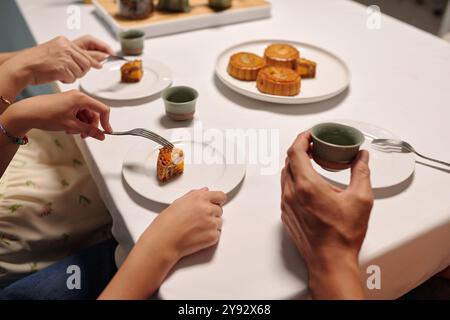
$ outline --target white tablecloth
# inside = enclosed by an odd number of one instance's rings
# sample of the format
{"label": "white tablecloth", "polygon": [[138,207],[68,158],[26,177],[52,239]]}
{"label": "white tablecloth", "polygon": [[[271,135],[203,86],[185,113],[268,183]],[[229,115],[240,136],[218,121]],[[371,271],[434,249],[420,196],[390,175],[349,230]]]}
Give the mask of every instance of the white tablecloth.
{"label": "white tablecloth", "polygon": [[[333,118],[348,118],[372,123],[390,130],[403,137],[424,153],[438,158],[450,160],[450,45],[435,37],[384,15],[379,30],[368,30],[366,8],[349,1],[339,0],[274,0],[272,19],[208,29],[146,40],[146,54],[168,64],[174,73],[174,84],[185,84],[197,88],[200,93],[196,118],[206,128],[279,128],[280,140],[279,164],[283,163],[286,150],[298,133],[314,123]],[[224,209],[225,223],[221,240],[218,247],[184,259],[159,290],[162,298],[189,299],[206,298],[245,299],[302,298],[307,296],[307,274],[301,259],[283,230],[280,220],[280,198],[279,175],[262,176],[258,165],[249,165],[244,182]],[[377,192],[368,232],[360,257],[363,270],[371,263],[381,266],[382,289],[367,292],[373,298],[396,298],[418,285],[450,263],[450,173],[418,163],[413,177],[399,186]],[[229,90],[216,80],[213,73],[215,60],[222,50],[237,43],[260,38],[292,39],[319,45],[335,53],[347,62],[352,72],[351,88],[340,96],[325,102],[302,106],[284,106],[267,104],[243,97]],[[78,141],[104,198],[114,218],[114,234],[125,249],[129,249],[150,222],[164,207],[136,196],[123,183],[121,174],[122,162],[130,146],[139,141],[132,137],[109,138],[103,143],[92,140]],[[35,41],[39,43],[61,34],[71,38],[87,33],[103,39],[118,50],[120,46],[93,12],[93,7],[81,5],[81,29],[70,30],[66,26],[68,0],[16,0]],[[174,126],[164,116],[163,102],[158,99],[141,105],[112,108],[111,122],[115,130],[146,127],[159,131]],[[77,84],[67,85],[57,84],[61,90],[77,88]]]}

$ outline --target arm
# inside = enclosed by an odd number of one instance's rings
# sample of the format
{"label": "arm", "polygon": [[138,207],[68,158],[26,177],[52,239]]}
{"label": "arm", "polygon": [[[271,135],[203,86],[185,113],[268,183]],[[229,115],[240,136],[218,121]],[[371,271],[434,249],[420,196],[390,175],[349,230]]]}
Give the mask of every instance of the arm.
{"label": "arm", "polygon": [[365,298],[365,294],[358,261],[358,256],[344,250],[341,251],[337,250],[326,254],[322,254],[318,262],[308,265],[309,275],[309,287],[313,299],[325,300],[334,299],[351,299],[360,300]]}
{"label": "arm", "polygon": [[192,191],[177,200],[169,207],[159,214],[143,234],[115,276],[99,297],[99,299],[148,299],[159,287],[177,261],[183,257],[209,247],[217,243],[219,239],[222,227],[222,206],[226,200],[224,192],[215,192],[204,189]]}
{"label": "arm", "polygon": [[[109,124],[109,108],[105,105],[75,90],[63,93],[50,95],[44,95],[22,100],[10,106],[4,113],[0,115],[0,124],[12,135],[16,137],[22,137],[26,135],[28,131],[34,128],[51,131],[65,131],[70,134],[81,134],[101,140],[105,138],[103,133],[98,127],[99,121],[107,132],[111,132],[112,130]],[[0,132],[0,177],[1,177],[18,149],[18,145],[14,144],[4,133]]]}
{"label": "arm", "polygon": [[[19,145],[12,143],[10,139],[7,136],[0,132],[0,151],[1,149],[0,158],[0,178],[2,177],[4,172],[17,151],[19,147]],[[27,129],[22,127],[10,112],[7,115],[6,111],[5,113],[0,115],[0,124],[11,134],[17,137],[25,136],[28,131]]]}
{"label": "arm", "polygon": [[148,243],[138,242],[112,280],[100,296],[99,300],[108,299],[147,299],[157,290],[170,271],[178,260],[177,255],[169,250],[160,248],[157,246],[158,240],[154,241],[149,241]]}
{"label": "arm", "polygon": [[353,163],[351,171],[351,181],[347,189],[341,189],[329,183],[313,169],[309,154],[311,139],[310,131],[300,134],[289,150],[281,180],[282,190],[282,220],[286,230],[302,255],[309,273],[309,286],[313,299],[363,299],[365,296],[359,268],[358,257],[367,229],[370,214],[373,204],[373,198],[370,181],[370,173],[368,165],[369,155],[367,151],[361,151]]}
{"label": "arm", "polygon": [[[13,103],[16,97],[27,85],[30,81],[30,73],[25,69],[17,65],[6,63],[0,64],[0,86],[1,90],[0,95],[1,95],[12,103]],[[9,105],[0,100],[0,115],[5,111],[8,106]]]}
{"label": "arm", "polygon": [[14,56],[17,52],[1,52],[0,55],[0,65],[1,65],[6,61]]}

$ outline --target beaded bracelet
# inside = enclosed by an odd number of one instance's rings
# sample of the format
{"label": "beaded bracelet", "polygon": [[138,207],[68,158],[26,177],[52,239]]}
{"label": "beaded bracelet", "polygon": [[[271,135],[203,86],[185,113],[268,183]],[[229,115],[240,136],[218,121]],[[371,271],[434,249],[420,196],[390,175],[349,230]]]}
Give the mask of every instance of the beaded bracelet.
{"label": "beaded bracelet", "polygon": [[26,145],[28,142],[29,141],[27,136],[21,137],[16,137],[7,132],[5,128],[0,124],[0,132],[1,132],[7,136],[14,144],[21,145]]}
{"label": "beaded bracelet", "polygon": [[7,99],[3,96],[0,96],[0,100],[8,106],[12,105],[11,104],[11,101]]}

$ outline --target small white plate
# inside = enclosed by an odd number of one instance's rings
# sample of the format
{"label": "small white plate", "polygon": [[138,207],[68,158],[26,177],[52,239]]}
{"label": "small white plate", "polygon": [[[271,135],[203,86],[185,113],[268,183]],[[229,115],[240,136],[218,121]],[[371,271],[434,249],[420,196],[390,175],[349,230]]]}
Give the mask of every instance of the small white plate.
{"label": "small white plate", "polygon": [[[384,188],[396,185],[408,179],[415,170],[415,157],[413,153],[383,152],[372,147],[371,142],[374,139],[400,139],[398,136],[386,130],[371,124],[348,120],[334,120],[330,121],[355,127],[365,134],[366,140],[361,149],[368,150],[370,154],[369,167],[371,171],[371,178],[372,188],[376,189],[380,188]],[[323,176],[330,180],[344,185],[348,185],[350,181],[350,169],[336,172],[327,171],[313,161],[314,168]]]}
{"label": "small white plate", "polygon": [[143,64],[144,74],[140,82],[136,83],[121,83],[121,77],[120,68],[126,61],[117,60],[105,63],[102,69],[97,70],[93,69],[86,74],[81,80],[81,88],[90,95],[97,98],[112,100],[128,100],[139,99],[149,97],[160,92],[171,85],[172,81],[172,74],[169,68],[164,64],[158,61],[143,57],[145,58],[138,58],[143,60]]}
{"label": "small white plate", "polygon": [[[305,43],[286,40],[257,40],[236,45],[222,52],[218,58],[216,64],[216,74],[221,81],[231,89],[243,95],[259,100],[276,103],[285,104],[300,104],[311,103],[325,100],[333,97],[344,91],[349,86],[351,77],[350,72],[346,64],[339,58],[333,54],[321,48]],[[257,89],[255,81],[240,81],[230,76],[227,71],[229,60],[231,55],[238,52],[251,52],[263,56],[265,48],[272,43],[287,43],[296,47],[300,52],[301,56],[317,62],[317,69],[316,78],[312,79],[302,79],[301,88],[301,92],[296,96],[290,97],[270,95],[262,93]]]}
{"label": "small white plate", "polygon": [[[191,190],[207,187],[211,190],[220,191],[227,193],[231,192],[241,181],[245,177],[246,165],[242,163],[234,163],[225,157],[221,149],[209,143],[186,139],[172,141],[173,144],[184,151],[185,161],[184,173],[180,176],[169,182],[162,184],[158,181],[156,174],[156,167],[160,146],[149,140],[144,140],[131,148],[126,157],[123,164],[123,176],[130,187],[139,194],[148,199],[161,203],[169,204]],[[244,159],[239,148],[235,148],[237,152],[235,159]]]}

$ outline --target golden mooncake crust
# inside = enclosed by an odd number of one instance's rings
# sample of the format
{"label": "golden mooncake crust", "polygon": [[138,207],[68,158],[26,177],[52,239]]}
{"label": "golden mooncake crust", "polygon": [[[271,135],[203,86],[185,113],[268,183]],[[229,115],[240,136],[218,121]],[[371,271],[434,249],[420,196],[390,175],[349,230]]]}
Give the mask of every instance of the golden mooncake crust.
{"label": "golden mooncake crust", "polygon": [[314,78],[316,77],[316,73],[317,63],[311,60],[305,59],[306,58],[301,58],[297,60],[297,65],[296,70],[299,75],[300,75],[302,79],[310,78]]}
{"label": "golden mooncake crust", "polygon": [[177,148],[168,147],[164,147],[160,149],[157,162],[157,177],[160,182],[166,182],[172,179],[177,176],[181,175],[184,171],[184,154],[182,150]]}
{"label": "golden mooncake crust", "polygon": [[134,60],[128,62],[121,66],[121,82],[128,83],[134,83],[139,82],[142,78],[143,74],[143,70],[142,61],[140,60]]}
{"label": "golden mooncake crust", "polygon": [[264,67],[266,63],[264,58],[252,53],[246,52],[239,52],[232,55],[229,62],[228,67],[228,73],[233,77],[240,80],[248,81],[252,81],[256,80],[259,71]]}
{"label": "golden mooncake crust", "polygon": [[297,59],[301,58],[298,50],[294,47],[288,44],[278,43],[276,44],[272,44],[268,46],[265,50],[264,55],[266,62],[268,66],[283,67],[292,69],[296,68]]}
{"label": "golden mooncake crust", "polygon": [[257,82],[257,86],[258,90],[264,93],[273,95],[284,96],[294,96],[299,94],[300,90],[301,82],[301,78],[299,74],[293,70],[288,68],[270,66],[264,68],[258,73]]}

